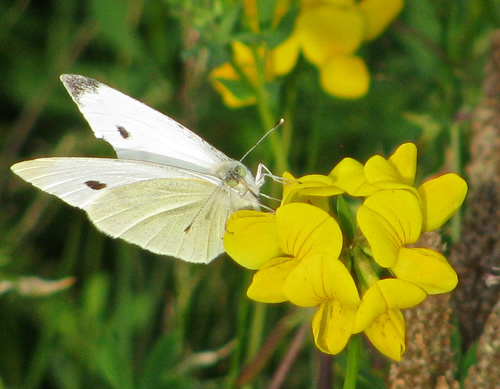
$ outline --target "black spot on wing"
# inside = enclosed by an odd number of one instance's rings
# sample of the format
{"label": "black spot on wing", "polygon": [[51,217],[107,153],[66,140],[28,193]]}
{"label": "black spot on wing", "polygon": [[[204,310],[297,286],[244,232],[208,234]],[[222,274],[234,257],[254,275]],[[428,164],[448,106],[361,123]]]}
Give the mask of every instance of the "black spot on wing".
{"label": "black spot on wing", "polygon": [[118,125],[116,125],[116,127],[120,135],[123,139],[125,139],[129,138],[131,134],[122,126]]}
{"label": "black spot on wing", "polygon": [[72,97],[77,101],[81,95],[87,93],[91,93],[95,94],[101,84],[97,81],[93,79],[78,75],[62,74],[60,78],[66,88]]}
{"label": "black spot on wing", "polygon": [[99,190],[103,189],[107,187],[107,184],[102,182],[93,180],[89,180],[84,183],[86,185],[91,189],[94,190]]}

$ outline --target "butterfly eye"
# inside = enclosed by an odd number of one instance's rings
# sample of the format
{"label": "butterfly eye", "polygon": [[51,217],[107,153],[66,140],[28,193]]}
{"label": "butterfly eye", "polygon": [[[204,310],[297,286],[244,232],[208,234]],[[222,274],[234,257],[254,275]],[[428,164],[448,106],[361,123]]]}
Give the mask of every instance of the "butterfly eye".
{"label": "butterfly eye", "polygon": [[246,171],[245,167],[241,165],[237,165],[235,168],[235,175],[236,175],[241,178],[245,177],[246,173]]}

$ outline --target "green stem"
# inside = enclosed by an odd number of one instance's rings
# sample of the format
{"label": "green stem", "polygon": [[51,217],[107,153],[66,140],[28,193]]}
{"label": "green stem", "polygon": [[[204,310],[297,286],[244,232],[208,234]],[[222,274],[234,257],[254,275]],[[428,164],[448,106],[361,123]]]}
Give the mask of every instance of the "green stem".
{"label": "green stem", "polygon": [[267,304],[258,303],[254,303],[254,310],[250,330],[250,336],[248,346],[248,351],[246,356],[247,362],[253,359],[257,354],[262,344],[263,338],[265,320],[267,308]]}
{"label": "green stem", "polygon": [[[256,65],[257,75],[257,81],[254,90],[256,94],[258,110],[260,115],[264,131],[269,131],[275,125],[279,118],[274,114],[272,113],[270,100],[268,92],[266,88],[265,65],[266,55],[263,56],[259,56],[259,46],[253,46],[252,49],[253,54]],[[288,157],[286,154],[287,147],[283,147],[283,137],[275,132],[270,135],[271,146],[275,160],[275,168],[280,175],[287,169],[287,161]]]}
{"label": "green stem", "polygon": [[379,280],[379,278],[374,269],[372,263],[365,253],[358,247],[354,246],[352,250],[354,257],[352,262],[357,277],[360,284],[359,286],[362,291],[367,289]]}
{"label": "green stem", "polygon": [[359,370],[359,365],[361,345],[361,340],[360,333],[352,336],[348,344],[347,349],[347,362],[346,375],[343,387],[343,389],[355,389],[356,387]]}
{"label": "green stem", "polygon": [[[256,82],[252,82],[247,75],[242,69],[240,65],[233,59],[231,60],[231,64],[242,80],[248,87],[252,89],[257,101],[257,107],[264,132],[268,131],[275,126],[279,118],[274,114],[272,112],[269,97],[266,88],[266,83],[264,73],[264,66],[261,61],[256,48],[253,48],[253,53],[255,61],[256,67],[257,78]],[[283,147],[283,140],[276,131],[269,135],[271,147],[275,161],[275,169],[279,175],[280,174],[287,170],[287,163],[288,157],[287,153],[288,147]]]}
{"label": "green stem", "polygon": [[[460,153],[461,149],[460,147],[461,143],[460,132],[460,122],[456,122],[451,125],[450,131],[450,145],[452,157],[451,160],[451,170],[455,173],[460,174],[462,170],[462,166]],[[456,212],[453,216],[450,222],[450,235],[454,241],[459,240],[461,232],[461,227],[462,221],[460,212]]]}

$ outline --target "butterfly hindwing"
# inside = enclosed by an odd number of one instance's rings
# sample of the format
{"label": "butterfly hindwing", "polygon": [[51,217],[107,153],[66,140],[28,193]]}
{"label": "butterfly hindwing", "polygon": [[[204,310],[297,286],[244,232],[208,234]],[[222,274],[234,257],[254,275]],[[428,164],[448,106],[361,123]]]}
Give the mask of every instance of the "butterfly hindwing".
{"label": "butterfly hindwing", "polygon": [[121,238],[158,254],[171,255],[192,262],[207,262],[223,252],[222,239],[228,206],[228,196],[217,196],[218,191],[228,189],[220,185],[220,180],[197,172],[147,162],[127,160],[98,158],[43,158],[17,163],[11,168],[14,172],[37,187],[60,198],[69,204],[85,210],[94,224],[102,231],[112,236]]}
{"label": "butterfly hindwing", "polygon": [[168,178],[144,181],[115,188],[104,193],[86,208],[89,217],[98,228],[110,235],[138,245],[154,253],[173,256],[191,262],[206,263],[224,251],[222,243],[228,206],[226,196],[217,196],[217,192],[228,189],[197,178],[185,179]]}

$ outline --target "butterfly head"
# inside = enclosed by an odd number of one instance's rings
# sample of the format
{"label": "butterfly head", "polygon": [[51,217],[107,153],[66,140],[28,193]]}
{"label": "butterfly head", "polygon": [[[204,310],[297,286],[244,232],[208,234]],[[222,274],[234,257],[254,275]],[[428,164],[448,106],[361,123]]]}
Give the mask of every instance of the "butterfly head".
{"label": "butterfly head", "polygon": [[230,188],[238,192],[243,196],[248,193],[249,193],[258,199],[259,188],[250,172],[241,162],[235,161],[227,161],[220,165],[218,169],[218,175],[223,182]]}

